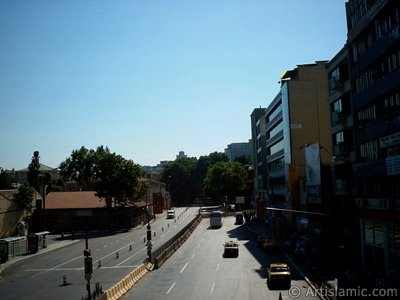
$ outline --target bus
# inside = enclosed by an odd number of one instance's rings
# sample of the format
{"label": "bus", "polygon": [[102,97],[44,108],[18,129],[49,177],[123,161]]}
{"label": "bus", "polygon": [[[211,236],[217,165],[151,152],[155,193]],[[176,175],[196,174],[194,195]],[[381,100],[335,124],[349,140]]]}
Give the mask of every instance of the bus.
{"label": "bus", "polygon": [[211,228],[218,228],[222,227],[223,223],[223,213],[220,211],[212,211],[210,215],[210,224]]}

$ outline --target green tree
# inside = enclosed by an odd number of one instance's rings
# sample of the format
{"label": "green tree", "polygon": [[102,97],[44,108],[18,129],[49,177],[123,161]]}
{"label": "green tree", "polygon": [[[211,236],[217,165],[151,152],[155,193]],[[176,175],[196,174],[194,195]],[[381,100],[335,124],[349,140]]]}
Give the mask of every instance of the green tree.
{"label": "green tree", "polygon": [[18,189],[14,196],[14,201],[22,208],[20,209],[26,210],[29,212],[31,211],[33,200],[34,202],[34,196],[35,190],[27,183],[23,183]]}
{"label": "green tree", "polygon": [[206,178],[209,168],[216,164],[216,163],[223,162],[228,162],[229,160],[225,153],[219,152],[214,152],[206,156],[200,156],[197,163],[196,178],[196,191],[198,196],[203,197],[204,195],[204,179]]}
{"label": "green tree", "polygon": [[196,180],[197,176],[196,172],[197,164],[197,158],[180,158],[168,163],[164,168],[161,174],[161,180],[165,182],[168,186],[174,206],[175,204],[177,206],[192,203],[196,195]]}
{"label": "green tree", "polygon": [[[59,165],[60,173],[64,180],[74,180],[82,186],[83,190],[92,190],[95,176],[95,150],[89,150],[83,146],[77,150],[73,150],[70,157],[65,160]],[[102,146],[97,149],[100,151],[107,151],[108,149],[104,149]]]}
{"label": "green tree", "polygon": [[3,189],[11,189],[12,187],[13,178],[9,175],[8,175],[6,171],[1,168],[0,169],[0,190]]}
{"label": "green tree", "polygon": [[69,158],[68,158],[59,165],[60,173],[64,179],[72,179],[76,181],[87,189],[96,191],[97,196],[107,199],[108,201],[113,200],[117,206],[124,206],[131,203],[145,195],[146,189],[145,184],[138,179],[142,176],[140,166],[129,160],[124,159],[122,156],[110,152],[108,147],[99,146],[96,150],[89,150],[82,146],[79,150],[74,150]]}
{"label": "green tree", "polygon": [[228,200],[233,201],[233,198],[238,195],[243,195],[244,190],[246,185],[247,173],[246,168],[241,164],[237,162],[219,162],[211,166],[204,181],[204,184],[206,193],[221,203],[226,195],[228,198]]}
{"label": "green tree", "polygon": [[144,196],[145,192],[144,183],[139,181],[141,174],[141,169],[139,165],[133,163],[133,161],[124,159],[123,157],[114,153],[110,153],[108,149],[101,148],[95,153],[96,157],[96,163],[95,167],[96,173],[94,184],[94,187],[99,197],[103,197],[107,199],[113,199],[117,205],[123,206],[133,202],[136,199]]}
{"label": "green tree", "polygon": [[34,188],[38,191],[40,191],[40,185],[41,185],[39,177],[40,169],[40,162],[39,151],[35,151],[32,158],[31,162],[28,167],[27,179],[30,186]]}

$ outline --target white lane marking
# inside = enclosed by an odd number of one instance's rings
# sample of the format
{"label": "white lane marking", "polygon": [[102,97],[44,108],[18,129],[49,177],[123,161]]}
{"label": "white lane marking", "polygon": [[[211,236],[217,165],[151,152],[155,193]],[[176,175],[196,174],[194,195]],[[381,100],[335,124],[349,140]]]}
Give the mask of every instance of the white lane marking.
{"label": "white lane marking", "polygon": [[174,287],[176,283],[175,281],[168,290],[166,294],[169,294]]}
{"label": "white lane marking", "polygon": [[219,270],[220,264],[217,264],[216,272],[220,271]]}
{"label": "white lane marking", "polygon": [[145,247],[143,248],[129,257],[118,264],[115,266],[119,266],[129,260],[143,251],[147,249],[147,247]]}
{"label": "white lane marking", "polygon": [[215,282],[213,282],[211,287],[210,294],[213,294],[215,287]]}
{"label": "white lane marking", "polygon": [[195,253],[193,253],[191,259],[193,259],[195,257]]}
{"label": "white lane marking", "polygon": [[[28,272],[49,271],[80,271],[84,269],[85,268],[59,268],[57,269],[30,269],[24,270]],[[108,266],[101,267],[101,269],[115,269],[128,268],[133,269],[131,268],[136,268],[139,266],[137,265],[131,265],[129,266],[112,266],[106,267]]]}
{"label": "white lane marking", "polygon": [[186,268],[188,265],[188,263],[186,263],[180,271],[180,273],[183,273]]}

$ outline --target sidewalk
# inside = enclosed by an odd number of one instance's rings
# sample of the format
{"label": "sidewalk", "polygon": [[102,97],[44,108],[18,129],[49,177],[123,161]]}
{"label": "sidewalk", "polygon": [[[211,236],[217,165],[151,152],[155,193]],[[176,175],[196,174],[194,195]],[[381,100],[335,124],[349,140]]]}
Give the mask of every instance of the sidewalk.
{"label": "sidewalk", "polygon": [[61,238],[60,235],[53,235],[51,234],[46,237],[47,244],[46,248],[39,247],[39,249],[36,253],[30,254],[30,253],[20,256],[16,256],[8,259],[5,263],[1,263],[0,266],[0,280],[1,278],[1,273],[8,267],[13,264],[26,259],[49,252],[50,251],[61,248],[72,244],[81,241],[81,237],[77,237],[73,239],[71,235],[64,236],[64,238]]}

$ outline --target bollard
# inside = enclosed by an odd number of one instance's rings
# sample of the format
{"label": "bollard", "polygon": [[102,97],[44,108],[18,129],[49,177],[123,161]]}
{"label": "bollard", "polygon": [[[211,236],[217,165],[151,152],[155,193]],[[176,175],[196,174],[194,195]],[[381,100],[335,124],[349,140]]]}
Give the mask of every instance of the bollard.
{"label": "bollard", "polygon": [[114,258],[118,259],[119,258],[119,254],[120,253],[116,252],[116,257]]}
{"label": "bollard", "polygon": [[146,242],[146,238],[144,236],[143,241]]}
{"label": "bollard", "polygon": [[98,268],[101,268],[101,260],[99,260],[98,263]]}
{"label": "bollard", "polygon": [[154,238],[156,236],[156,232],[154,232]]}
{"label": "bollard", "polygon": [[162,227],[162,233],[164,231],[164,227]]}
{"label": "bollard", "polygon": [[130,245],[129,250],[130,251],[132,251],[132,245]]}
{"label": "bollard", "polygon": [[62,283],[63,286],[67,285],[67,282],[66,275],[63,275],[63,285]]}

